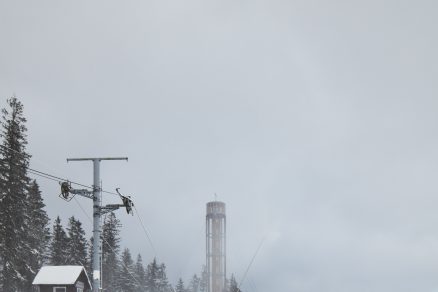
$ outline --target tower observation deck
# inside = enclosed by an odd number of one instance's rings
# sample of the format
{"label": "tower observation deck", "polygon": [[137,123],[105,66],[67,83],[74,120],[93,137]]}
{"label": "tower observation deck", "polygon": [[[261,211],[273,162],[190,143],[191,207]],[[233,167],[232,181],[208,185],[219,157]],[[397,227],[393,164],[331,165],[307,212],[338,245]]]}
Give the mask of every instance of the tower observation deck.
{"label": "tower observation deck", "polygon": [[207,203],[206,228],[206,262],[208,277],[207,288],[208,286],[207,292],[225,292],[226,270],[226,226],[225,203],[216,201]]}

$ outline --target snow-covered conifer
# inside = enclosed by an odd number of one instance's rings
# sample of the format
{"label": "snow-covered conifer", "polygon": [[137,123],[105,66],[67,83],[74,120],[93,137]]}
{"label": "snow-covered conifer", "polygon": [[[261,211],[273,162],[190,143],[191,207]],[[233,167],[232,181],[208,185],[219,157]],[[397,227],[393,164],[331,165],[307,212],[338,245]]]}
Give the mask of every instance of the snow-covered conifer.
{"label": "snow-covered conifer", "polygon": [[78,220],[76,220],[73,215],[69,220],[67,229],[68,235],[68,247],[67,252],[69,256],[68,259],[68,264],[73,265],[81,265],[87,268],[87,242],[85,236],[85,232],[82,227],[82,223]]}
{"label": "snow-covered conifer", "polygon": [[179,279],[176,286],[175,287],[175,292],[186,292],[186,289],[185,289],[183,280],[180,277]]}
{"label": "snow-covered conifer", "polygon": [[68,247],[68,238],[64,229],[61,223],[59,216],[58,216],[53,225],[52,238],[49,249],[50,265],[63,265],[67,264],[69,260]]}
{"label": "snow-covered conifer", "polygon": [[159,268],[155,257],[152,262],[147,266],[147,275],[146,273],[147,291],[149,292],[158,292],[158,280]]}
{"label": "snow-covered conifer", "polygon": [[28,246],[26,257],[26,260],[28,269],[23,270],[25,280],[24,287],[24,291],[30,291],[32,287],[31,283],[42,265],[48,260],[48,245],[50,241],[50,236],[49,219],[45,210],[44,209],[45,205],[43,201],[39,187],[36,181],[32,180],[28,189],[27,200],[27,211],[28,219],[26,223],[27,228],[26,239]]}
{"label": "snow-covered conifer", "polygon": [[27,137],[26,133],[27,131],[25,124],[26,120],[23,114],[23,105],[15,96],[7,100],[7,108],[2,109],[1,132],[2,143],[0,147],[0,265],[0,290],[5,291],[16,291],[23,288],[26,280],[25,275],[31,272],[31,268],[26,261],[26,256],[30,247],[26,233],[28,229],[25,223],[29,222],[29,217],[27,213],[27,195],[29,183],[27,172],[30,156],[26,153]]}
{"label": "snow-covered conifer", "polygon": [[200,279],[195,273],[190,281],[189,285],[187,289],[190,292],[198,292],[199,290]]}
{"label": "snow-covered conifer", "polygon": [[231,277],[229,287],[229,292],[240,292],[240,289],[238,288],[238,284],[234,276],[234,274],[232,274]]}
{"label": "snow-covered conifer", "polygon": [[134,268],[134,264],[132,259],[131,254],[128,248],[125,248],[123,252],[122,251],[121,262],[120,273],[118,278],[120,291],[127,292],[135,292],[138,285],[138,280],[136,276],[135,278]]}
{"label": "snow-covered conifer", "polygon": [[143,264],[142,258],[140,254],[138,254],[137,259],[135,266],[135,275],[139,283],[138,282],[135,290],[139,292],[148,290],[147,289],[146,282],[146,273]]}
{"label": "snow-covered conifer", "polygon": [[146,281],[147,285],[147,292],[167,292],[172,291],[172,286],[169,284],[166,273],[166,267],[164,263],[158,264],[155,257],[152,262],[147,266]]}
{"label": "snow-covered conifer", "polygon": [[119,220],[118,220],[113,212],[112,212],[105,218],[102,230],[102,262],[103,284],[103,290],[106,292],[111,292],[118,291],[119,287],[118,286],[119,282],[117,278],[120,274],[119,250],[120,248],[120,239],[119,234],[121,225]]}
{"label": "snow-covered conifer", "polygon": [[163,263],[160,264],[158,268],[158,282],[157,289],[158,287],[158,292],[168,292],[172,291],[172,289],[171,285],[168,280],[166,272],[166,265]]}

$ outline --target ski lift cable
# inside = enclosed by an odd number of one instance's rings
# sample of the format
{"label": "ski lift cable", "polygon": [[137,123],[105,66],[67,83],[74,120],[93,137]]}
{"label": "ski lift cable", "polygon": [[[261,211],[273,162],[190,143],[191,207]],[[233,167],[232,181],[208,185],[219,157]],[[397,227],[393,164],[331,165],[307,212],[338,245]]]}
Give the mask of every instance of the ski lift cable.
{"label": "ski lift cable", "polygon": [[[67,181],[73,184],[81,186],[87,188],[92,189],[92,187],[87,185],[82,184],[77,182],[67,180],[67,179],[52,175],[38,170],[27,167],[28,171],[33,174],[36,175],[59,182],[60,181]],[[106,193],[119,196],[118,195],[118,194],[111,192],[103,190],[101,191],[104,193]]]}
{"label": "ski lift cable", "polygon": [[[28,166],[24,166],[31,174],[35,175],[54,181],[58,182],[63,181],[68,181],[73,184],[81,186],[90,189],[94,188],[77,182],[66,180],[68,179],[63,178],[47,173],[31,168]],[[156,256],[156,251],[154,246],[145,226],[144,225],[139,215],[137,210],[134,206],[137,216],[149,242]],[[78,205],[89,221],[92,222],[92,220],[84,209],[83,207],[77,199],[73,197],[75,201]],[[126,269],[137,284],[141,286],[141,284],[135,276],[130,272],[128,267],[122,263],[121,263]],[[100,188],[101,192],[114,195],[119,197],[121,195],[116,193],[107,191]],[[112,251],[115,255],[116,254],[115,250],[109,244],[102,236],[102,239]],[[2,147],[18,153],[23,154],[9,147],[3,146],[5,145],[0,145]],[[25,153],[23,153],[28,157],[31,156]],[[14,164],[18,167],[20,165]]]}
{"label": "ski lift cable", "polygon": [[256,292],[258,292],[258,290],[254,281],[252,280],[254,279],[249,278],[249,282],[252,289],[253,290]]}
{"label": "ski lift cable", "polygon": [[[67,179],[63,178],[53,175],[28,167],[27,168],[28,170],[44,175],[51,177],[58,180],[59,181],[67,181]],[[83,187],[90,188],[92,187],[83,184],[71,181],[69,181],[70,183],[78,185]]]}
{"label": "ski lift cable", "polygon": [[[136,278],[127,266],[122,262],[120,262],[122,266],[126,269],[133,279],[140,287],[141,285],[140,281]],[[91,223],[92,223],[92,219],[90,218],[88,214],[78,200],[74,197],[74,199],[82,211],[84,213]],[[113,248],[103,236],[101,236],[101,238],[111,250],[115,256],[116,255],[117,255],[116,251]]]}
{"label": "ski lift cable", "polygon": [[74,200],[80,208],[84,214],[90,222],[91,223],[93,222],[91,217],[89,215],[85,210],[78,200],[77,199],[76,197],[73,197]]}
{"label": "ski lift cable", "polygon": [[126,196],[122,195],[119,191],[119,188],[116,188],[116,191],[119,195],[124,203],[129,205],[130,210],[128,210],[128,213],[136,214],[138,220],[142,228],[142,230],[146,237],[148,242],[150,245],[153,251],[155,257],[157,257],[157,252],[153,243],[150,233],[143,222],[138,211],[136,207],[132,202],[130,198],[130,196]]}
{"label": "ski lift cable", "polygon": [[[39,174],[47,176],[46,178],[50,177],[57,180],[58,181],[67,181],[67,179],[63,178],[53,175],[40,171],[36,169],[31,168],[28,166],[19,165],[15,164],[16,166],[23,167],[30,171],[35,172]],[[16,150],[11,148],[4,145],[0,145],[0,147],[4,148],[22,155],[28,156],[26,157],[30,158],[32,156],[26,153],[20,153],[20,152]],[[89,186],[82,184],[76,182],[70,181],[71,183],[84,187],[89,188],[93,188]]]}
{"label": "ski lift cable", "polygon": [[146,235],[147,239],[153,250],[155,255],[155,257],[157,257],[157,253],[151,238],[150,234],[144,224],[135,205],[133,205],[135,212],[143,230],[145,235]]}
{"label": "ski lift cable", "polygon": [[[157,253],[151,238],[150,232],[147,229],[140,216],[135,204],[133,204],[130,198],[130,196],[126,196],[122,195],[119,191],[119,188],[116,188],[116,191],[121,198],[124,203],[129,204],[130,209],[131,207],[132,214],[133,214],[135,210],[135,215],[136,214],[140,224],[147,239],[154,253],[155,257],[157,257]],[[132,207],[134,210],[132,212]],[[130,212],[129,210],[128,213]]]}
{"label": "ski lift cable", "polygon": [[241,286],[246,277],[248,272],[254,261],[254,260],[256,257],[264,242],[266,238],[265,236],[261,241],[251,260],[245,272],[243,277],[242,278],[238,287],[240,289]]}
{"label": "ski lift cable", "polygon": [[[73,184],[84,187],[89,189],[93,189],[93,187],[89,185],[82,184],[74,181],[69,181],[68,179],[60,177],[47,173],[41,171],[36,169],[31,168],[28,166],[23,166],[15,164],[15,165],[20,167],[20,166],[25,168],[31,172],[35,175],[38,175],[45,178],[55,180],[58,182],[61,181],[68,181]],[[20,154],[23,154],[14,149],[11,148],[3,145],[0,145],[0,147],[13,151]],[[102,193],[105,193],[117,196],[120,196],[116,193],[104,190],[101,190]],[[30,157],[30,155],[23,153],[27,156]]]}
{"label": "ski lift cable", "polygon": [[[39,176],[56,182],[63,181],[68,181],[73,184],[87,188],[93,189],[91,186],[72,181],[47,173],[41,171],[36,169],[31,168],[28,166],[24,166],[31,174]],[[151,237],[141,218],[137,209],[134,204],[135,212],[143,230],[154,252],[155,256],[157,256],[157,253],[152,241]],[[86,212],[78,200],[74,197],[75,201],[89,220],[92,222],[92,220]],[[19,154],[23,154],[30,158],[30,155],[25,153],[21,153],[16,150],[11,148],[4,145],[0,145],[0,147],[19,153]],[[116,193],[103,190],[102,187],[100,192],[119,196],[121,195]],[[111,248],[107,241],[106,244]]]}
{"label": "ski lift cable", "polygon": [[[66,179],[56,176],[40,171],[31,168],[27,168],[29,172],[30,173],[34,175],[54,181],[58,182],[61,180],[66,181]],[[141,218],[137,209],[134,204],[134,207],[136,214],[144,233],[145,233],[146,237],[154,252],[155,256],[157,256],[157,253],[151,238],[151,236]],[[102,192],[106,192],[112,194],[116,194],[114,195],[120,196],[121,195],[102,190]],[[82,184],[76,183],[78,185],[90,188],[91,187]],[[76,199],[74,201],[78,202]],[[90,217],[89,220],[91,220]],[[70,182],[73,183],[75,182]]]}
{"label": "ski lift cable", "polygon": [[56,181],[54,182],[59,182],[59,180],[53,178],[48,176],[37,173],[34,172],[29,170],[29,173],[33,175],[48,179],[49,180]]}
{"label": "ski lift cable", "polygon": [[[145,234],[149,244],[150,244],[154,252],[155,256],[157,256],[157,253],[151,238],[151,236],[142,220],[136,207],[133,205],[136,214],[144,233]],[[46,176],[48,175],[41,173],[43,172],[35,172],[32,170],[30,170],[30,173],[50,180],[57,181],[58,181],[57,178],[53,178],[52,176]],[[78,203],[79,203],[76,199],[75,197],[75,201]],[[92,219],[88,217],[89,221],[90,220]]]}

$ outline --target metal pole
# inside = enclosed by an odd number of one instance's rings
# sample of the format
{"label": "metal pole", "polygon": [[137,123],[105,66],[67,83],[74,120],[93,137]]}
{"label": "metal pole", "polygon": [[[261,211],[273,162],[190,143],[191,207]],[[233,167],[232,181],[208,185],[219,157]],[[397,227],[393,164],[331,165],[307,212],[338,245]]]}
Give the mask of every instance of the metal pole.
{"label": "metal pole", "polygon": [[112,158],[108,157],[109,158],[79,158],[67,159],[67,162],[72,161],[93,161],[93,260],[92,291],[97,292],[101,291],[102,286],[101,277],[101,213],[101,200],[100,177],[100,161],[105,160],[128,160],[128,157],[116,157]]}
{"label": "metal pole", "polygon": [[93,239],[94,237],[93,246],[93,292],[99,292],[101,287],[100,276],[101,278],[100,269],[100,263],[101,241],[101,237],[100,235],[101,231],[100,225],[101,217],[100,208],[101,204],[100,181],[100,160],[96,159],[93,159],[93,175],[94,179],[93,188]]}

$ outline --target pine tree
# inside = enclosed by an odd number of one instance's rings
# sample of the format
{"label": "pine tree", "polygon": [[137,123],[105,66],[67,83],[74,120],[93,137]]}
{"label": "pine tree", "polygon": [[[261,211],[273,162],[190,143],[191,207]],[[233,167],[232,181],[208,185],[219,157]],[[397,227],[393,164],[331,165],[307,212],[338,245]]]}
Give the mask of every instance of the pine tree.
{"label": "pine tree", "polygon": [[194,274],[189,284],[189,286],[187,290],[190,292],[197,292],[199,291],[200,281],[201,279],[195,274]]}
{"label": "pine tree", "polygon": [[87,242],[85,236],[85,232],[82,227],[82,223],[78,220],[76,220],[73,215],[69,220],[67,229],[68,233],[68,245],[67,252],[68,256],[67,263],[70,265],[81,265],[87,268]]}
{"label": "pine tree", "polygon": [[59,216],[58,216],[53,225],[52,240],[50,246],[50,263],[53,265],[63,265],[67,264],[69,260],[68,251],[68,239],[65,231],[61,223]]}
{"label": "pine tree", "polygon": [[121,262],[121,266],[120,268],[121,272],[118,278],[120,291],[127,292],[135,292],[137,284],[138,279],[135,277],[134,272],[134,267],[132,258],[130,252],[128,248],[125,248],[123,252],[122,251]]}
{"label": "pine tree", "polygon": [[28,230],[26,224],[30,220],[26,211],[27,202],[26,201],[29,183],[27,172],[30,157],[26,152],[27,139],[25,122],[27,121],[23,115],[23,105],[15,96],[7,100],[8,109],[2,108],[1,135],[3,141],[0,147],[0,261],[1,265],[0,270],[0,289],[3,291],[16,291],[25,287],[25,276],[32,273],[31,268],[26,262],[26,258],[28,251],[31,247],[28,241],[29,237],[25,234]]}
{"label": "pine tree", "polygon": [[105,218],[102,230],[102,272],[103,290],[107,292],[113,292],[118,291],[119,287],[118,288],[119,281],[117,281],[117,278],[120,274],[120,269],[119,254],[120,244],[119,229],[121,226],[120,221],[118,220],[113,212],[112,212]]}
{"label": "pine tree", "polygon": [[44,209],[45,205],[42,198],[37,182],[33,180],[28,188],[27,203],[27,213],[30,219],[26,223],[28,231],[27,234],[27,240],[30,248],[27,251],[26,257],[29,269],[26,274],[24,270],[24,276],[26,280],[24,284],[24,291],[30,291],[32,286],[31,284],[36,274],[40,268],[48,259],[48,246],[50,239],[49,219]]}
{"label": "pine tree", "polygon": [[147,289],[146,277],[146,273],[143,265],[142,258],[140,254],[138,254],[137,259],[135,266],[135,276],[138,280],[139,283],[137,283],[136,290],[136,291],[140,292],[141,291],[146,291]]}
{"label": "pine tree", "polygon": [[175,287],[175,292],[186,292],[184,285],[184,283],[182,279],[180,277],[179,279],[176,286]]}

